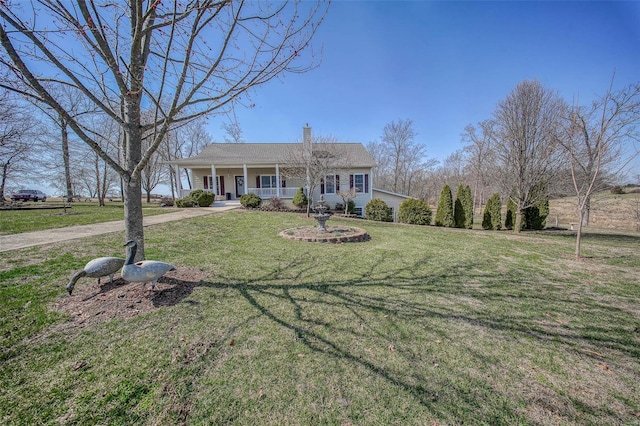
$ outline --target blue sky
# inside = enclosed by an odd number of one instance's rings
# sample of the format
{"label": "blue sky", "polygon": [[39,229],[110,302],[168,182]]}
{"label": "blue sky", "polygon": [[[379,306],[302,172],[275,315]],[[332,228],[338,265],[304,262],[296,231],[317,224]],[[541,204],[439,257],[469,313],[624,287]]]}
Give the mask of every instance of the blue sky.
{"label": "blue sky", "polygon": [[[447,2],[337,1],[332,3],[329,12],[314,41],[314,47],[323,47],[322,62],[319,68],[301,75],[289,75],[258,88],[251,97],[254,108],[236,110],[245,142],[293,142],[301,139],[302,125],[309,123],[315,134],[334,135],[341,141],[366,143],[379,139],[385,124],[398,119],[411,119],[418,134],[417,141],[425,144],[429,158],[442,159],[463,146],[460,136],[465,126],[490,118],[497,105],[520,81],[537,78],[545,87],[556,90],[570,103],[575,99],[584,104],[606,91],[615,69],[616,73],[615,87],[621,87],[640,80],[640,2]],[[210,131],[216,140],[224,139],[220,118],[210,121]]]}

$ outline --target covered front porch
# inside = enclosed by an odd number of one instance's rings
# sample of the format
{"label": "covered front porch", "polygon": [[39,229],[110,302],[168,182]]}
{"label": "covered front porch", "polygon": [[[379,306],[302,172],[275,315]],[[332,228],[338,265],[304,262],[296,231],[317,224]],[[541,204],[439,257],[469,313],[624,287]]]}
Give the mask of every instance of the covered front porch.
{"label": "covered front porch", "polygon": [[[216,200],[236,200],[245,194],[256,194],[263,200],[275,197],[286,199],[292,199],[300,186],[304,186],[304,182],[300,182],[296,179],[285,178],[281,172],[279,163],[272,166],[243,164],[220,166],[215,165],[205,166],[193,166],[186,168],[190,176],[191,189],[179,188],[180,197],[184,198],[193,190],[199,189],[211,191],[216,195]],[[181,175],[181,166],[176,166],[178,175]]]}

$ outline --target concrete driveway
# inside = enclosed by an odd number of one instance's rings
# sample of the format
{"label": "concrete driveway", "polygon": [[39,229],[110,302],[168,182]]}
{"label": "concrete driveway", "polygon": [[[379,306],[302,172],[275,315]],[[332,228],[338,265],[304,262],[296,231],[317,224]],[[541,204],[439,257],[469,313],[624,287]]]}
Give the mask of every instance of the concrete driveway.
{"label": "concrete driveway", "polygon": [[[88,225],[80,225],[19,234],[5,235],[0,236],[0,252],[3,252],[75,239],[114,232],[124,231],[124,221],[117,221],[100,223]],[[143,227],[153,226],[152,225],[196,217],[202,216],[238,208],[240,205],[225,205],[203,208],[199,208],[183,209],[175,212],[146,217],[143,220]]]}

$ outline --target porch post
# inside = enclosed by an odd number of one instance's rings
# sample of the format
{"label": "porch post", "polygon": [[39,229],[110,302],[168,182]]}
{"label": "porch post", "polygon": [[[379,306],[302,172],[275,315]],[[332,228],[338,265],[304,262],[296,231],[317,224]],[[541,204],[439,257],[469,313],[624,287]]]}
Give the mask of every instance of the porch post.
{"label": "porch post", "polygon": [[244,194],[247,194],[248,192],[248,178],[247,167],[246,163],[244,164],[243,165],[244,183]]}
{"label": "porch post", "polygon": [[214,164],[211,165],[212,179],[212,186],[214,187],[212,193],[213,191],[214,195],[220,195],[222,194],[218,194],[217,182],[216,177],[216,169]]}
{"label": "porch post", "polygon": [[179,165],[176,165],[175,168],[176,178],[177,190],[178,194],[178,198],[182,198],[182,187],[181,178],[180,169]]}
{"label": "porch post", "polygon": [[276,173],[276,197],[280,198],[280,191],[281,185],[279,169],[279,164],[276,163],[275,167]]}

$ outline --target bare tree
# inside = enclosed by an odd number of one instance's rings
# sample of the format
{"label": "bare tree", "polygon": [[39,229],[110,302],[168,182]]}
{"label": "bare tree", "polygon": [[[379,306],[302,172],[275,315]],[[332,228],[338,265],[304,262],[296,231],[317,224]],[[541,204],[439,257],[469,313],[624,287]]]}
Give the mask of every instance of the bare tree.
{"label": "bare tree", "polygon": [[0,204],[4,202],[5,190],[8,179],[20,173],[24,172],[31,159],[35,157],[33,143],[33,124],[32,120],[28,119],[23,106],[19,105],[15,100],[11,98],[9,93],[3,91],[0,96]]}
{"label": "bare tree", "polygon": [[[11,71],[21,84],[0,83],[4,87],[38,99],[63,116],[71,129],[120,175],[123,182],[125,210],[125,237],[138,243],[138,259],[144,258],[144,235],[142,222],[141,173],[171,127],[209,113],[224,111],[248,91],[286,72],[304,72],[314,66],[313,59],[303,55],[325,14],[328,6],[324,3],[287,3],[205,0],[191,2],[131,1],[125,3],[115,2],[41,0],[38,4],[7,1],[0,2],[0,42],[8,56],[0,58],[0,64]],[[102,112],[121,127],[123,134],[121,158],[111,157],[67,110],[51,87],[67,85],[77,89]],[[156,123],[143,123],[141,105],[148,105],[156,109]],[[158,129],[148,148],[143,150],[142,137],[151,128]],[[305,61],[300,67],[298,59]]]}
{"label": "bare tree", "polygon": [[229,116],[229,122],[223,123],[222,128],[226,134],[225,138],[225,142],[230,143],[243,143],[244,141],[242,137],[242,129],[238,121],[234,109]]}
{"label": "bare tree", "polygon": [[[35,98],[27,97],[55,126],[59,133],[59,137],[54,137],[44,142],[44,147],[47,152],[60,152],[62,157],[65,183],[65,194],[67,202],[71,202],[73,198],[73,193],[71,177],[71,157],[69,127],[65,117],[51,108],[46,104],[39,102]],[[93,113],[91,104],[86,102],[86,100],[81,93],[69,86],[55,86],[50,90],[59,92],[56,96],[70,115],[74,117],[80,122],[81,116]],[[51,166],[56,164],[55,160],[41,163],[41,169],[50,172]]]}
{"label": "bare tree", "polygon": [[582,227],[588,224],[591,195],[602,188],[598,185],[601,174],[614,174],[622,170],[637,154],[637,150],[631,149],[634,143],[640,142],[640,133],[637,126],[640,121],[640,84],[636,83],[616,92],[612,92],[613,80],[605,95],[592,103],[589,107],[575,107],[569,112],[566,138],[561,141],[570,159],[571,175],[576,197],[579,217],[575,249],[575,257],[580,258]]}
{"label": "bare tree", "polygon": [[491,120],[484,120],[478,124],[478,129],[471,125],[466,126],[462,141],[467,143],[464,148],[473,177],[473,188],[474,212],[478,210],[484,204],[485,194],[491,194],[495,192],[489,188],[490,170],[495,169],[491,148],[495,130],[495,123]]}
{"label": "bare tree", "polygon": [[383,143],[376,141],[371,141],[366,146],[367,151],[369,152],[374,159],[376,164],[372,171],[373,175],[373,180],[376,184],[378,188],[390,190],[393,188],[393,183],[394,177],[391,171],[391,158],[386,153]]}
{"label": "bare tree", "polygon": [[292,144],[286,161],[287,167],[282,168],[281,172],[285,177],[297,179],[304,181],[308,203],[307,204],[307,214],[309,217],[311,207],[313,203],[313,193],[321,184],[327,175],[335,174],[341,168],[348,164],[350,159],[347,153],[337,141],[336,137],[331,135],[323,136],[312,136],[310,127],[304,127],[304,139],[302,144]]}
{"label": "bare tree", "polygon": [[556,93],[545,88],[536,80],[520,82],[500,104],[494,114],[496,126],[495,153],[505,192],[510,195],[517,206],[516,220],[514,227],[515,232],[520,232],[525,209],[534,205],[546,195],[540,188],[545,188],[562,161],[559,149],[559,143],[561,119],[566,109],[566,105]]}
{"label": "bare tree", "polygon": [[344,207],[344,211],[345,217],[348,213],[348,206],[350,201],[354,200],[357,196],[357,188],[353,187],[350,188],[346,190],[344,190],[338,191],[337,195],[340,197],[343,202]]}
{"label": "bare tree", "polygon": [[419,192],[419,181],[423,176],[425,171],[434,167],[438,161],[426,159],[426,146],[415,141],[417,134],[413,127],[413,120],[401,120],[389,122],[384,128],[380,143],[376,141],[368,143],[367,148],[377,164],[374,170],[374,177],[377,187],[400,193],[411,195],[414,188]]}
{"label": "bare tree", "polygon": [[[201,152],[207,146],[213,143],[211,135],[205,128],[204,121],[200,119],[191,121],[169,131],[160,151],[163,161],[167,164],[168,174],[171,190],[172,198],[176,199],[176,192],[178,187],[177,180],[183,177],[177,176],[175,168],[168,164],[169,161],[193,156]],[[185,176],[187,180],[187,188],[192,189],[189,174],[185,171]]]}

